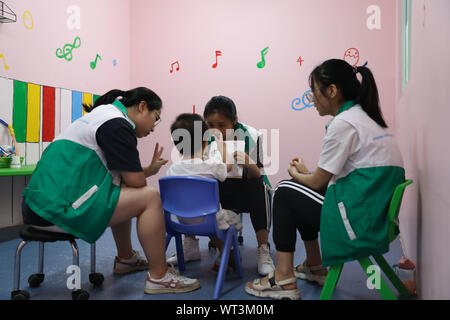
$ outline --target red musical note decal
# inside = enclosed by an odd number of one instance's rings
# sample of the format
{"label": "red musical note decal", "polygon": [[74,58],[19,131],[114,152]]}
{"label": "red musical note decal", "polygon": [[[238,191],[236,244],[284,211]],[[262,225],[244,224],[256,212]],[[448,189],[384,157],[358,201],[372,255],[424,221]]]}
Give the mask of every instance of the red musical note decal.
{"label": "red musical note decal", "polygon": [[220,51],[216,51],[216,62],[217,63],[213,64],[212,68],[217,68],[218,64],[218,56],[222,56],[222,52]]}
{"label": "red musical note decal", "polygon": [[177,61],[171,64],[171,68],[170,73],[173,73],[174,69],[174,65],[177,64],[176,72],[177,71],[179,71],[180,67],[179,62]]}

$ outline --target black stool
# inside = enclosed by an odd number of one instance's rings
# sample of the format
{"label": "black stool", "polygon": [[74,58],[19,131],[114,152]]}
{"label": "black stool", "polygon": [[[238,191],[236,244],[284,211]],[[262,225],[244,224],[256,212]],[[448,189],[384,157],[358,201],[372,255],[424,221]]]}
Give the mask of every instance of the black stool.
{"label": "black stool", "polygon": [[[32,241],[39,241],[39,259],[38,274],[32,274],[28,279],[29,287],[34,288],[39,287],[43,281],[45,276],[43,272],[44,262],[44,243],[48,242],[67,241],[71,243],[73,254],[73,264],[79,267],[79,255],[77,243],[75,242],[76,237],[70,234],[45,231],[26,225],[20,230],[20,236],[23,240],[18,246],[15,253],[14,274],[14,288],[11,294],[11,300],[27,300],[31,297],[28,292],[24,290],[20,290],[20,278],[21,252],[25,245]],[[95,286],[100,286],[104,280],[104,276],[100,273],[95,273],[95,266],[96,248],[94,242],[91,246],[91,272],[89,276],[89,281]],[[89,300],[89,294],[87,291],[80,289],[72,290],[72,300]]]}

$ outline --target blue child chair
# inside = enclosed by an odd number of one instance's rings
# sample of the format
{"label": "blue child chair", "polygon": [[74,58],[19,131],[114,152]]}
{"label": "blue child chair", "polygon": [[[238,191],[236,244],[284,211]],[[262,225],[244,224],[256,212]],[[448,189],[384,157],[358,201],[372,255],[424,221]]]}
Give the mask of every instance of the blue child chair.
{"label": "blue child chair", "polygon": [[[236,227],[231,226],[226,230],[222,230],[218,229],[216,221],[216,214],[220,209],[218,184],[216,180],[199,177],[187,176],[178,177],[174,176],[159,179],[160,194],[162,201],[165,218],[167,236],[166,239],[166,250],[172,237],[175,237],[178,262],[180,272],[185,270],[183,250],[181,235],[185,234],[205,236],[213,236],[218,238],[224,242],[224,248],[216,283],[214,295],[214,299],[219,299],[227,269],[229,257],[232,247],[234,254],[234,259],[238,276],[242,278],[242,273]],[[203,222],[196,224],[182,224],[171,219],[171,214],[184,218],[193,218],[204,217]]]}

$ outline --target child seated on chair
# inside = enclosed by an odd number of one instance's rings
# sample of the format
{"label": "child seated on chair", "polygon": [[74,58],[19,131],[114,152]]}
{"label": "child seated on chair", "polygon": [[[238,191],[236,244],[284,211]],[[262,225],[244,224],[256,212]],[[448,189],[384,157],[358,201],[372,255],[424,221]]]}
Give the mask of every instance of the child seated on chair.
{"label": "child seated on chair", "polygon": [[[200,115],[186,113],[178,116],[171,126],[171,132],[174,143],[176,147],[183,157],[182,159],[172,164],[167,171],[166,176],[196,176],[224,181],[227,177],[227,173],[232,170],[232,164],[226,164],[226,146],[220,134],[214,132],[214,130],[208,130],[208,126]],[[227,230],[232,224],[238,230],[242,230],[242,224],[239,216],[233,211],[220,208],[216,215],[217,227],[222,230]],[[208,146],[209,137],[208,133],[213,134],[219,150],[208,158],[205,152]],[[205,217],[193,218],[181,218],[180,216],[179,221],[184,224],[194,224],[201,223]],[[218,238],[211,239],[220,250],[220,255],[222,254],[223,244]],[[217,271],[220,262],[216,261],[213,270]],[[176,262],[171,260],[177,260],[168,258],[168,262]],[[232,266],[232,255],[230,255],[230,263]]]}

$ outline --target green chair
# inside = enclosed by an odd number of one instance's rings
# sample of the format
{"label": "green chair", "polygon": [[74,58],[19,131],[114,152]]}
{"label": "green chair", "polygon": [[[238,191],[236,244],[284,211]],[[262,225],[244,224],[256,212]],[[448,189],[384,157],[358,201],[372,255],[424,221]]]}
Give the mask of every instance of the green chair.
{"label": "green chair", "polygon": [[[399,227],[398,216],[404,191],[407,186],[413,183],[412,179],[407,181],[397,186],[391,199],[388,211],[389,225],[389,238],[390,242],[396,239],[399,232]],[[411,294],[386,261],[382,255],[372,256],[378,264],[380,268],[399,292],[401,298],[405,298],[411,296]],[[324,286],[321,293],[320,300],[330,300],[338,281],[344,264],[338,264],[330,267]],[[376,288],[385,300],[397,300],[397,297],[388,286],[380,274],[380,288]],[[358,260],[365,273],[370,277],[372,274],[367,270],[373,264],[369,256]]]}

